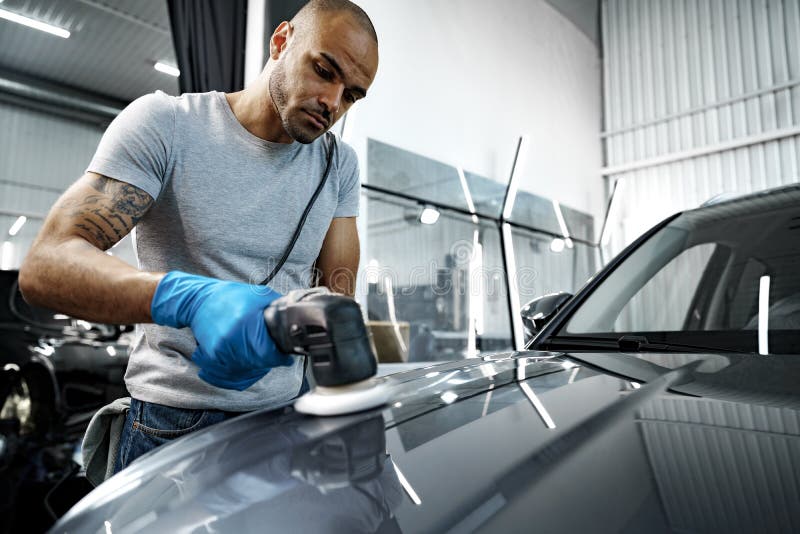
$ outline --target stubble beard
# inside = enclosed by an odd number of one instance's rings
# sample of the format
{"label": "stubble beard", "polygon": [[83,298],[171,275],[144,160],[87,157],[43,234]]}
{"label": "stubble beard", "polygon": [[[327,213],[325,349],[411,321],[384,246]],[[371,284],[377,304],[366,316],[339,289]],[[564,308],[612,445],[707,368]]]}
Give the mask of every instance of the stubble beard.
{"label": "stubble beard", "polygon": [[272,72],[269,79],[269,90],[271,99],[276,112],[281,121],[283,128],[291,138],[303,144],[309,144],[319,137],[319,134],[311,133],[301,127],[303,126],[293,124],[288,115],[287,106],[288,99],[287,82],[284,63],[278,62]]}

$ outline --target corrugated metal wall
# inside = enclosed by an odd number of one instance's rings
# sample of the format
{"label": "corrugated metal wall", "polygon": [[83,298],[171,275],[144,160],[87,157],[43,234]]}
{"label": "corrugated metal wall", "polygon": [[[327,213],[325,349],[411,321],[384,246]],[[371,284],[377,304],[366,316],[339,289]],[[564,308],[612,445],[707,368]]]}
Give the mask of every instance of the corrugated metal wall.
{"label": "corrugated metal wall", "polygon": [[[34,111],[21,107],[0,103],[0,215],[0,241],[11,245],[4,245],[0,252],[5,251],[0,263],[3,268],[17,268],[36,234],[43,218],[60,194],[83,173],[95,150],[103,132],[95,126]],[[16,219],[17,214],[27,215],[29,219],[18,235],[10,236],[7,231]],[[121,243],[115,250],[115,254],[130,262],[135,261],[129,243]]]}
{"label": "corrugated metal wall", "polygon": [[606,163],[604,174],[612,183],[618,181],[615,205],[610,215],[604,241],[606,251],[614,254],[659,220],[676,211],[696,206],[719,193],[731,192],[742,193],[800,181],[800,0],[604,0],[602,5],[604,60],[605,131],[603,135]]}

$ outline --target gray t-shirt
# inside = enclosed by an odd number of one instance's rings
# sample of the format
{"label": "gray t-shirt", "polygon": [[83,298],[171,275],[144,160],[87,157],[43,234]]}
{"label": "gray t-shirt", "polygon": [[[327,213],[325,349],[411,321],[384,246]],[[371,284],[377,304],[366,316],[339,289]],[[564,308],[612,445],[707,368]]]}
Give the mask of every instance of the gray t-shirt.
{"label": "gray t-shirt", "polygon": [[[159,92],[141,97],[129,105],[108,127],[87,170],[134,185],[157,200],[135,228],[134,241],[139,268],[145,271],[179,270],[221,279],[260,283],[277,263],[291,237],[308,202],[321,179],[326,164],[325,135],[310,144],[281,144],[265,141],[249,133],[236,119],[223,93],[185,94],[175,98]],[[190,329],[175,329],[152,324],[138,325],[136,340],[124,379],[131,394],[140,400],[184,408],[242,411],[275,406],[295,397],[301,385],[304,365],[301,357],[297,357],[293,366],[275,368],[254,385],[242,392],[214,387],[198,378],[198,367],[189,359],[197,345]],[[326,185],[321,192],[289,258],[269,286],[282,293],[310,285],[311,270],[333,217],[357,217],[359,201],[359,177],[357,159],[354,150],[337,139],[337,150]]]}

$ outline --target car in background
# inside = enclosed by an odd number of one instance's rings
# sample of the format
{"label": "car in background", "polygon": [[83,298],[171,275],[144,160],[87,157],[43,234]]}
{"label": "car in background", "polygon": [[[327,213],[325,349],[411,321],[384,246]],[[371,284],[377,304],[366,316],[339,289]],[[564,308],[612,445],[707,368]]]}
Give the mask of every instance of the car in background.
{"label": "car in background", "polygon": [[679,213],[651,229],[572,295],[551,295],[527,304],[522,313],[532,336],[526,350],[449,362],[381,378],[393,388],[392,400],[383,408],[337,417],[310,417],[291,408],[246,414],[175,441],[144,456],[94,490],[55,525],[52,532],[437,532],[800,532],[800,324],[800,186],[791,186]]}
{"label": "car in background", "polygon": [[68,475],[77,472],[79,465],[73,458],[90,419],[96,410],[116,398],[128,395],[123,378],[128,359],[131,327],[90,323],[26,304],[18,290],[17,270],[0,271],[0,486],[0,532],[43,531],[74,502],[68,497],[64,503],[53,490],[63,480],[76,487],[87,487]]}

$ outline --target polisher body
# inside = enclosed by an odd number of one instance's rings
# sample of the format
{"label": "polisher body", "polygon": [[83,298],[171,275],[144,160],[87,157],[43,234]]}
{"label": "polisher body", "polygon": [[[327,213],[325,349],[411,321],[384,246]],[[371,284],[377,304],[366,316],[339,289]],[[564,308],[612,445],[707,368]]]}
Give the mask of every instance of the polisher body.
{"label": "polisher body", "polygon": [[295,290],[275,301],[265,310],[264,315],[268,330],[280,350],[286,353],[303,355],[308,358],[316,385],[310,392],[299,399],[294,406],[299,411],[315,415],[337,415],[370,409],[383,404],[388,401],[388,388],[384,382],[373,378],[377,372],[377,364],[360,306],[352,299],[343,295],[332,293],[323,288]]}

